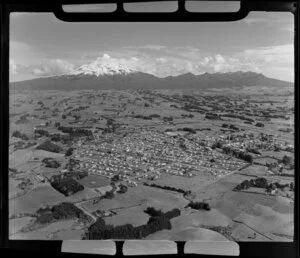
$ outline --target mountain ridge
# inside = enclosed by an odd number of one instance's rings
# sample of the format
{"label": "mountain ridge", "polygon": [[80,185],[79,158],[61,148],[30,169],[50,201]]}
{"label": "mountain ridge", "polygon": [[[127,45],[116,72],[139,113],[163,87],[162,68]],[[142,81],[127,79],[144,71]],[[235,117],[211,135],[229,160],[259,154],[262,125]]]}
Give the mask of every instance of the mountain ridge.
{"label": "mountain ridge", "polygon": [[292,87],[295,83],[269,78],[262,74],[249,71],[245,72],[240,71],[223,73],[206,73],[198,75],[190,73],[181,74],[176,76],[169,76],[161,78],[151,74],[138,71],[129,67],[117,66],[113,69],[104,66],[98,67],[95,63],[95,70],[89,70],[89,66],[81,66],[73,72],[66,74],[57,76],[37,78],[29,80],[10,83],[10,90],[68,90],[91,89],[178,89],[192,89],[223,88],[233,88],[246,86],[251,87],[251,86],[280,87]]}

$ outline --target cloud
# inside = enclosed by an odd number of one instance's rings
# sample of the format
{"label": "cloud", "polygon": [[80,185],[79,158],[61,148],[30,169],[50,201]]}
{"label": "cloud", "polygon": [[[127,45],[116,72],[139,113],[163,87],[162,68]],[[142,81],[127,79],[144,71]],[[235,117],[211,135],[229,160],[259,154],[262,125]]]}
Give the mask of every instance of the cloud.
{"label": "cloud", "polygon": [[283,80],[294,81],[294,48],[293,44],[287,44],[283,45],[273,46],[268,47],[264,47],[252,49],[248,49],[237,55],[240,58],[241,62],[250,64],[257,67],[255,68],[260,71],[266,75],[271,77]]}
{"label": "cloud", "polygon": [[41,62],[41,60],[46,59],[48,58],[46,54],[38,48],[20,41],[12,40],[10,40],[9,45],[9,47],[10,59],[14,60],[16,63],[24,65],[32,65]]}
{"label": "cloud", "polygon": [[[220,72],[250,71],[263,73],[268,76],[279,79],[293,81],[294,64],[293,59],[293,53],[294,49],[292,44],[283,45],[248,49],[229,56],[221,54],[205,55],[201,54],[200,50],[192,47],[176,47],[165,49],[155,54],[146,53],[140,50],[120,51],[110,51],[101,54],[101,57],[97,58],[97,63],[118,63],[139,71],[152,74],[159,77],[174,76],[189,72],[195,74],[201,74],[205,72],[211,72],[209,73]],[[37,67],[32,72],[37,76],[47,76],[56,75],[69,72],[73,70],[75,66],[74,64],[58,59],[48,61]],[[181,49],[180,54],[176,54],[179,48]]]}
{"label": "cloud", "polygon": [[10,59],[10,63],[9,70],[11,76],[18,76],[27,74],[29,78],[41,77],[50,76],[54,76],[68,73],[74,70],[75,66],[75,65],[67,61],[60,59],[47,59],[37,64],[29,65],[24,65],[17,62],[13,59]]}
{"label": "cloud", "polygon": [[108,54],[104,54],[103,57],[103,59],[110,59],[110,56]]}
{"label": "cloud", "polygon": [[[137,69],[162,77],[190,72],[196,74],[200,74],[206,72],[212,73],[217,72],[248,71],[258,72],[274,78],[291,81],[294,81],[293,45],[291,44],[263,47],[251,48],[228,55],[221,53],[206,53],[194,46],[177,46],[156,48],[156,51],[148,52],[144,45],[136,48],[132,47],[128,50],[115,52],[111,50],[110,55],[116,58],[123,58],[127,59],[134,56],[140,59]],[[268,19],[265,17],[253,16],[247,19],[251,22],[263,22]],[[280,19],[286,19],[291,17],[283,15]],[[274,19],[278,17],[278,15],[274,15]]]}
{"label": "cloud", "polygon": [[215,72],[223,72],[246,71],[250,71],[262,73],[270,77],[279,79],[283,80],[294,81],[294,48],[292,44],[288,44],[286,45],[282,45],[249,49],[234,54],[230,56],[227,56],[219,54],[212,55],[200,58],[195,67],[194,73],[199,73],[200,71]]}
{"label": "cloud", "polygon": [[17,74],[18,66],[17,68],[17,63],[12,59],[8,60],[10,61],[9,64],[9,70],[11,74]]}
{"label": "cloud", "polygon": [[10,58],[9,61],[9,71],[10,75],[15,75],[21,73],[27,72],[28,70],[28,66],[26,65],[21,64],[16,61],[15,60]]}
{"label": "cloud", "polygon": [[138,71],[152,74],[159,77],[174,76],[181,74],[191,72],[189,73],[200,74],[206,72],[226,72],[234,70],[254,70],[253,65],[248,63],[244,64],[240,62],[238,58],[227,57],[219,54],[191,59],[186,56],[162,55],[157,57],[148,54],[135,52],[135,56],[125,52],[117,52],[115,53],[111,52],[102,54],[102,56],[96,59],[95,64],[100,64],[104,65],[109,64],[120,64]]}
{"label": "cloud", "polygon": [[[81,65],[91,63],[95,61],[102,63],[108,62],[121,64],[141,72],[149,73],[159,77],[174,76],[185,73],[201,74],[205,72],[223,72],[246,71],[260,72],[270,77],[290,81],[294,81],[294,62],[293,54],[294,48],[293,44],[288,44],[275,46],[251,48],[228,55],[221,53],[204,53],[198,48],[191,46],[179,46],[167,47],[163,46],[151,48],[156,50],[148,53],[149,48],[142,46],[136,48],[130,47],[126,47],[116,50],[111,50],[103,52],[86,52],[67,60],[59,59],[49,59],[42,53],[36,52],[34,63],[30,58],[24,62],[19,62],[29,57],[25,54],[22,59],[11,58],[10,65],[10,74],[13,76],[19,73],[26,73],[34,77],[51,76],[59,75],[69,73]],[[22,50],[34,51],[31,48],[25,45],[15,43],[14,47],[20,46]]]}
{"label": "cloud", "polygon": [[33,75],[38,76],[52,76],[64,74],[73,71],[75,66],[71,63],[67,61],[60,59],[54,59],[52,60],[46,60],[39,65],[34,67],[32,67],[31,72]]}
{"label": "cloud", "polygon": [[154,59],[158,62],[165,63],[167,62],[166,58],[161,57]]}

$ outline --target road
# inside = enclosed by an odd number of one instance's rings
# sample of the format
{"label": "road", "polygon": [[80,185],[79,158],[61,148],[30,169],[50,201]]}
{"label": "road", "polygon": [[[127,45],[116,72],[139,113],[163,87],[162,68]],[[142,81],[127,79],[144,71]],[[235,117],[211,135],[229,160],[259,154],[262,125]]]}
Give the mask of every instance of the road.
{"label": "road", "polygon": [[244,166],[243,167],[227,173],[219,177],[218,177],[215,179],[206,183],[207,184],[204,184],[202,188],[205,187],[206,187],[212,184],[217,182],[222,179],[231,175],[238,172],[248,166],[250,165],[248,164]]}
{"label": "road", "polygon": [[91,213],[87,211],[79,205],[83,202],[79,202],[81,203],[74,203],[74,205],[85,213],[85,214],[93,219],[93,222],[96,222],[97,218],[96,216],[95,216]]}
{"label": "road", "polygon": [[[91,198],[91,199],[84,201],[76,203],[73,204],[80,209],[87,215],[92,218],[95,223],[97,219],[97,217],[95,216],[91,213],[84,209],[81,205],[81,204],[92,200],[96,198]],[[125,207],[120,207],[108,209],[109,211],[113,211],[122,209],[126,209],[136,207],[143,205],[146,201],[140,203],[139,204]]]}

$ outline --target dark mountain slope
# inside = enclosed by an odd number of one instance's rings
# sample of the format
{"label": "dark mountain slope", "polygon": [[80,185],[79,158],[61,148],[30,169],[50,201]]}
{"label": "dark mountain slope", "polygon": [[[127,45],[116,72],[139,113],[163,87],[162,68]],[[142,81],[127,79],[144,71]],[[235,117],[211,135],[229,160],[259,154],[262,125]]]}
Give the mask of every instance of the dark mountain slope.
{"label": "dark mountain slope", "polygon": [[281,88],[284,87],[292,87],[294,84],[290,82],[269,78],[262,74],[251,72],[216,73],[212,74],[207,73],[200,75],[196,75],[189,73],[176,76],[171,76],[163,78],[159,78],[150,74],[139,72],[133,72],[125,74],[101,75],[97,76],[93,74],[74,74],[51,77],[41,78],[30,80],[10,83],[10,90],[62,90],[97,89],[185,89],[195,89],[218,88],[228,88],[248,86],[261,86]]}

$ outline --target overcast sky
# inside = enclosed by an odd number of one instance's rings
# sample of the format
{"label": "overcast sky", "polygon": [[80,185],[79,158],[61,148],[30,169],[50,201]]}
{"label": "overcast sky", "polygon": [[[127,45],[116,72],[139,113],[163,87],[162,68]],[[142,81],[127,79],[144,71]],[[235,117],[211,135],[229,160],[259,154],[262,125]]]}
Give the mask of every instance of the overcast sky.
{"label": "overcast sky", "polygon": [[262,73],[270,77],[294,82],[294,67],[293,46],[294,34],[293,15],[289,13],[278,13],[254,12],[249,14],[247,18],[237,22],[213,23],[209,22],[203,23],[67,23],[57,20],[53,14],[39,14],[17,13],[11,15],[10,26],[10,80],[15,81],[67,73],[83,64],[87,64],[97,59],[100,60],[109,58],[113,61],[121,62],[142,71],[162,77],[170,75],[176,75],[188,72],[199,74],[206,72],[253,71]]}

